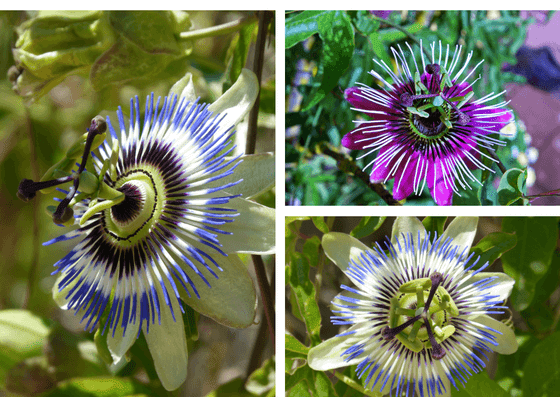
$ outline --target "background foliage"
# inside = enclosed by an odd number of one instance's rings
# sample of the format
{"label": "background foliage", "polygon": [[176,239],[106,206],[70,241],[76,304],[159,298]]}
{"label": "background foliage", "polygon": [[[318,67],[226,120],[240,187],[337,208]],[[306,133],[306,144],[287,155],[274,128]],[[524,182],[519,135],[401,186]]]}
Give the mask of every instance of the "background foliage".
{"label": "background foliage", "polygon": [[[469,379],[464,389],[452,390],[451,395],[465,397],[505,396],[520,397],[554,396],[560,385],[560,326],[560,260],[559,219],[555,217],[539,218],[516,217],[500,219],[481,217],[471,251],[481,256],[478,266],[487,262],[493,263],[484,271],[506,273],[516,280],[511,296],[507,303],[520,350],[511,355],[492,354],[485,370]],[[341,332],[343,327],[330,324],[330,302],[341,291],[340,284],[352,285],[351,281],[326,257],[321,245],[321,235],[330,231],[349,233],[371,248],[377,242],[383,245],[386,236],[390,236],[393,220],[380,217],[349,218],[287,217],[286,222],[286,293],[286,360],[285,371],[287,396],[304,396],[355,397],[364,395],[378,397],[375,393],[363,389],[355,374],[355,366],[327,372],[314,371],[306,363],[308,349]],[[428,217],[422,221],[428,231],[438,231],[439,236],[449,219]],[[508,320],[509,312],[502,317]]]}
{"label": "background foliage", "polygon": [[[187,15],[190,32],[239,20],[249,20],[247,24],[214,37],[210,36],[192,41],[188,51],[166,58],[159,69],[150,71],[149,78],[113,82],[95,91],[87,72],[75,71],[30,105],[12,91],[12,84],[6,79],[0,80],[0,179],[2,183],[0,194],[0,298],[0,395],[91,396],[157,395],[220,396],[235,392],[240,396],[264,395],[273,392],[273,364],[271,343],[258,326],[238,331],[222,326],[191,311],[184,317],[189,338],[188,382],[174,393],[167,393],[159,384],[147,346],[143,337],[134,344],[128,365],[121,369],[110,368],[103,363],[93,343],[93,334],[85,333],[73,314],[59,310],[52,298],[51,289],[55,279],[52,265],[71,249],[72,241],[41,248],[41,244],[62,233],[44,210],[53,197],[40,194],[28,204],[15,197],[19,183],[24,178],[38,180],[48,168],[62,158],[68,149],[85,131],[94,115],[113,112],[121,105],[127,115],[130,98],[137,94],[142,102],[151,91],[156,97],[166,95],[173,84],[188,72],[193,73],[195,85],[202,102],[212,102],[236,79],[242,66],[252,66],[258,22],[253,12],[194,12]],[[274,151],[274,36],[266,47],[256,152]],[[17,38],[15,28],[38,14],[34,12],[0,12],[0,75],[5,76],[14,62],[12,51]],[[274,191],[257,198],[263,204],[274,207]],[[152,54],[148,51],[136,60],[136,66],[145,65]],[[167,34],[174,28],[170,21],[158,28]],[[273,267],[273,257],[264,257],[269,273]],[[240,124],[237,131],[244,136],[246,125]],[[249,265],[251,259],[246,255],[241,258]],[[129,69],[122,67],[121,76]],[[128,28],[120,26],[122,33]]]}
{"label": "background foliage", "polygon": [[[483,77],[473,86],[475,97],[480,98],[490,92],[500,93],[507,82],[523,82],[524,78],[502,70],[503,65],[516,63],[515,54],[524,42],[528,20],[521,19],[518,12],[498,11],[393,11],[384,21],[373,17],[369,11],[305,11],[286,15],[286,83],[285,92],[287,100],[286,127],[286,203],[290,205],[385,205],[384,201],[359,178],[359,170],[372,160],[372,156],[352,162],[357,156],[341,146],[341,138],[355,127],[353,121],[362,116],[351,110],[344,98],[344,90],[360,82],[374,87],[374,78],[367,73],[374,68],[373,58],[385,61],[387,65],[394,65],[389,47],[414,43],[409,36],[422,40],[427,50],[431,42],[441,40],[443,46],[449,44],[452,50],[456,44],[463,45],[462,60],[472,51],[471,68],[484,58],[483,67],[477,71]],[[497,154],[507,169],[515,168],[499,184],[503,173],[494,165],[495,174],[478,170],[475,174],[484,186],[473,185],[473,189],[460,197],[455,195],[453,203],[457,205],[519,205],[528,203],[522,197],[526,192],[525,182],[527,175],[516,160],[517,153],[525,150],[523,126],[518,123],[509,127],[512,138],[502,138],[508,145],[497,150]],[[417,205],[434,205],[426,187],[422,195],[409,197],[404,204]],[[392,180],[387,183],[388,190],[392,191]]]}

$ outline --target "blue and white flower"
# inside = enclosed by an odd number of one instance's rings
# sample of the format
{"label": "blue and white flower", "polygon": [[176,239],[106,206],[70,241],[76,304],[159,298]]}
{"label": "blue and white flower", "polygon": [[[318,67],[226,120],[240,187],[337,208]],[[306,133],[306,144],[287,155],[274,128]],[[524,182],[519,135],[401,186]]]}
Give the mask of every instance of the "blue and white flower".
{"label": "blue and white flower", "polygon": [[324,235],[322,242],[326,255],[351,279],[356,287],[341,286],[345,290],[333,299],[333,324],[351,325],[347,330],[311,349],[308,355],[308,361],[311,368],[324,371],[346,366],[356,366],[356,372],[366,388],[383,394],[431,396],[450,395],[451,385],[457,388],[459,383],[464,384],[469,377],[483,369],[489,353],[513,354],[518,348],[513,329],[489,315],[504,312],[503,303],[511,293],[515,281],[504,273],[484,273],[487,263],[473,271],[478,259],[469,253],[476,232],[477,218],[455,218],[441,237],[431,236],[417,218],[397,218],[393,226],[391,241],[384,250],[379,245],[372,250],[350,235],[332,232]]}
{"label": "blue and white flower", "polygon": [[[75,247],[55,265],[58,278],[53,288],[54,298],[61,308],[74,311],[80,317],[86,329],[93,330],[97,325],[108,334],[107,345],[115,362],[121,360],[140,334],[144,334],[162,385],[169,391],[177,388],[186,380],[188,352],[182,317],[182,303],[226,326],[242,328],[252,325],[255,316],[256,294],[252,279],[236,253],[269,254],[274,251],[274,210],[249,200],[274,184],[274,157],[270,154],[248,156],[236,155],[232,139],[235,126],[250,110],[258,93],[258,80],[252,72],[244,70],[235,84],[215,102],[209,105],[198,103],[190,74],[173,87],[169,96],[154,103],[153,94],[147,98],[143,126],[140,121],[139,98],[131,100],[129,126],[119,108],[116,121],[107,116],[108,133],[105,141],[93,152],[93,174],[102,176],[97,196],[71,202],[77,228],[43,245],[76,238]],[[86,183],[80,178],[80,189]]]}

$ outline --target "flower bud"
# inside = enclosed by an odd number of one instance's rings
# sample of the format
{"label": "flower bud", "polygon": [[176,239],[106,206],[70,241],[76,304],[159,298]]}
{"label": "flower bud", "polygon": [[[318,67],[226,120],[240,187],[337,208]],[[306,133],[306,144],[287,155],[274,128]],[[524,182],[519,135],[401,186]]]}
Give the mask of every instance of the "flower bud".
{"label": "flower bud", "polygon": [[166,11],[158,12],[124,11],[94,11],[54,12],[39,12],[38,16],[23,23],[17,29],[18,37],[13,53],[16,65],[8,71],[8,77],[15,91],[30,102],[34,102],[67,77],[74,74],[88,74],[93,88],[99,90],[110,84],[119,84],[141,78],[148,78],[164,69],[171,61],[189,54],[192,48],[189,41],[180,41],[180,33],[190,27],[190,20],[186,13]]}

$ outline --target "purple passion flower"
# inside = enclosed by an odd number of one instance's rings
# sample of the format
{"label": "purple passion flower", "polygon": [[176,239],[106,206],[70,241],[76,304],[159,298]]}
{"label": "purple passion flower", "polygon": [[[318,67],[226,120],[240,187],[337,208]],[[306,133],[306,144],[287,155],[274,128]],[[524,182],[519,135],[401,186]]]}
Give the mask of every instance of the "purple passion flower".
{"label": "purple passion flower", "polygon": [[353,105],[352,109],[369,115],[372,120],[356,121],[357,127],[342,138],[342,145],[351,150],[367,150],[360,158],[376,152],[376,157],[365,168],[371,167],[370,180],[374,183],[384,183],[394,177],[393,197],[397,200],[402,200],[412,194],[420,195],[426,183],[434,200],[439,205],[451,205],[454,191],[460,197],[460,190],[471,189],[470,182],[480,183],[470,170],[479,169],[495,172],[481,161],[483,157],[495,162],[482,148],[492,149],[506,144],[491,135],[499,133],[502,128],[513,120],[513,116],[509,110],[502,109],[508,102],[489,103],[506,92],[491,93],[477,100],[471,100],[474,94],[472,86],[480,77],[471,83],[466,81],[482,63],[469,70],[468,65],[472,57],[471,51],[461,68],[459,64],[462,46],[457,46],[451,58],[449,44],[444,51],[440,41],[437,55],[435,41],[431,46],[431,60],[426,58],[421,50],[421,70],[410,44],[406,44],[413,58],[414,69],[410,68],[403,50],[391,48],[396,64],[397,74],[384,62],[373,61],[388,73],[394,83],[390,83],[374,70],[369,73],[386,87],[378,90],[361,84],[345,90],[345,98]]}

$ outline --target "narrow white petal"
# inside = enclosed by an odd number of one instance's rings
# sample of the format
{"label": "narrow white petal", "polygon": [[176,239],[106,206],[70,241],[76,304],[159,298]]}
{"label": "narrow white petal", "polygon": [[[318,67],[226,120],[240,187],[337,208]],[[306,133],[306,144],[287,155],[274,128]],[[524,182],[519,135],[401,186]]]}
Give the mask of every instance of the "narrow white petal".
{"label": "narrow white petal", "polygon": [[464,249],[467,254],[469,252],[473,241],[476,234],[478,219],[477,217],[456,217],[448,226],[443,234],[443,242],[448,238],[453,238],[453,245],[457,245],[461,247],[461,253]]}
{"label": "narrow white petal", "polygon": [[[310,367],[315,370],[324,371],[347,366],[355,365],[362,361],[366,357],[360,356],[349,361],[348,361],[342,357],[342,353],[349,348],[357,344],[363,343],[364,339],[364,335],[359,333],[355,334],[338,336],[333,337],[310,349],[308,356],[308,362]],[[356,330],[359,330],[362,325],[358,324],[350,328],[348,332]]]}
{"label": "narrow white petal", "polygon": [[219,278],[217,280],[202,269],[210,283],[210,288],[197,276],[193,276],[192,279],[200,295],[200,299],[192,294],[189,298],[183,288],[179,288],[182,300],[198,312],[224,325],[235,328],[245,328],[253,324],[256,311],[256,292],[253,281],[248,272],[247,268],[236,254],[231,254],[227,257],[217,256],[213,257],[224,271],[215,271]]}
{"label": "narrow white petal", "polygon": [[363,251],[372,251],[368,247],[355,238],[347,234],[335,232],[331,232],[324,235],[322,239],[322,246],[328,258],[332,261],[345,273],[351,260],[358,260]]}
{"label": "narrow white petal", "polygon": [[229,88],[226,92],[211,105],[208,109],[216,114],[227,114],[220,124],[224,126],[232,126],[236,124],[245,117],[252,107],[255,101],[259,91],[259,84],[256,75],[251,71],[247,69],[243,69],[235,84]]}
{"label": "narrow white petal", "polygon": [[490,344],[489,347],[496,352],[502,354],[514,354],[518,349],[518,345],[513,330],[508,326],[502,322],[494,319],[486,315],[482,315],[471,320],[473,323],[477,323],[490,328],[501,333],[496,335],[497,346]]}
{"label": "narrow white petal", "polygon": [[[241,194],[243,198],[248,199],[259,195],[272,187],[275,182],[275,157],[273,153],[262,153],[264,154],[249,155],[241,157],[242,162],[234,169],[233,174],[209,183],[205,184],[203,188],[211,188],[225,185],[229,183],[236,182],[240,180],[243,181],[227,189],[227,192],[234,195]],[[226,158],[225,162],[231,161],[231,158]]]}
{"label": "narrow white petal", "polygon": [[414,217],[398,217],[393,224],[392,232],[391,241],[393,245],[397,246],[397,238],[402,245],[403,243],[403,235],[407,237],[410,233],[414,240],[417,241],[420,232],[420,240],[423,241],[426,234],[426,230],[421,221]]}
{"label": "narrow white petal", "polygon": [[[161,307],[161,325],[156,323],[151,325],[147,333],[146,324],[143,325],[143,331],[159,378],[164,388],[169,391],[177,389],[186,380],[187,372],[187,363],[188,353],[182,315],[177,299],[171,298],[175,321],[168,307],[164,303]],[[159,284],[156,284],[157,291],[160,302],[165,302],[164,297]]]}
{"label": "narrow white petal", "polygon": [[227,253],[231,252],[257,254],[261,255],[268,254],[273,254],[275,250],[275,210],[246,199],[237,198],[229,201],[230,206],[239,212],[239,216],[235,217],[234,221],[220,227],[220,229],[226,232],[230,232],[233,234],[220,236],[220,241],[223,251]]}

